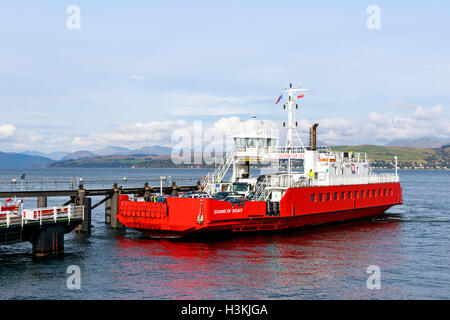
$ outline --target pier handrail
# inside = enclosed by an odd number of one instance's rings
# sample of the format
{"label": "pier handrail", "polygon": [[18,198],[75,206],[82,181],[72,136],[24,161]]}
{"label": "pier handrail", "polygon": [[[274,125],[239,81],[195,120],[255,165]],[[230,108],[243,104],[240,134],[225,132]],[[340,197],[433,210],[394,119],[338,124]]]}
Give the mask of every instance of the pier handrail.
{"label": "pier handrail", "polygon": [[67,220],[69,224],[71,220],[75,219],[79,219],[84,220],[85,218],[84,206],[76,206],[71,205],[67,206],[26,209],[19,211],[8,211],[2,214],[5,216],[0,220],[0,228],[2,225],[8,228],[14,225],[20,225],[22,226],[29,223],[38,223],[41,225],[46,222],[54,222],[63,221]]}

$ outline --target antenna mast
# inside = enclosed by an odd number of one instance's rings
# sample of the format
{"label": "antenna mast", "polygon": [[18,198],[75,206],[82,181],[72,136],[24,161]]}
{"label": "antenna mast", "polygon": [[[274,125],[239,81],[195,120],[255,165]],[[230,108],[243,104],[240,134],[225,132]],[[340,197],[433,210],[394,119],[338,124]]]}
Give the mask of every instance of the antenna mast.
{"label": "antenna mast", "polygon": [[283,93],[287,93],[288,97],[288,101],[286,102],[285,106],[287,106],[288,115],[287,132],[287,138],[286,145],[290,150],[293,145],[293,137],[294,131],[299,140],[302,147],[305,148],[296,130],[297,125],[296,118],[296,110],[298,109],[298,105],[294,98],[294,94],[302,93],[296,98],[303,98],[303,92],[307,91],[310,89],[298,88],[292,88],[292,82],[288,88],[283,89]]}

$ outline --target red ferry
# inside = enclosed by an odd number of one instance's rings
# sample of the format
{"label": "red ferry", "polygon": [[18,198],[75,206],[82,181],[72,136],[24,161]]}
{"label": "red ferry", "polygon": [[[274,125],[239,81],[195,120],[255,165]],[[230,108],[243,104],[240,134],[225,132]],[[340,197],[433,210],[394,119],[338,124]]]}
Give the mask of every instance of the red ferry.
{"label": "red ferry", "polygon": [[[372,171],[366,154],[360,153],[332,151],[329,147],[316,147],[316,123],[310,130],[310,147],[304,146],[296,130],[295,114],[298,107],[296,99],[304,97],[304,92],[308,89],[295,88],[291,85],[281,93],[287,97],[284,107],[288,112],[288,122],[282,125],[287,128],[286,146],[278,146],[278,137],[265,127],[263,121],[257,121],[254,117],[248,121],[248,131],[234,136],[235,150],[224,157],[219,167],[204,179],[201,191],[180,196],[158,196],[155,201],[145,201],[141,198],[131,198],[125,195],[120,195],[118,220],[125,226],[139,230],[153,237],[182,237],[187,235],[221,231],[242,232],[288,229],[334,222],[339,222],[383,214],[390,206],[402,204],[402,191],[397,171],[397,160],[395,156],[395,174],[377,174]],[[262,174],[257,177],[250,176],[250,165],[259,165]],[[232,167],[231,181],[225,182],[224,177]],[[300,145],[294,145],[294,138],[298,139]],[[303,167],[303,171],[295,171],[299,165]]]}

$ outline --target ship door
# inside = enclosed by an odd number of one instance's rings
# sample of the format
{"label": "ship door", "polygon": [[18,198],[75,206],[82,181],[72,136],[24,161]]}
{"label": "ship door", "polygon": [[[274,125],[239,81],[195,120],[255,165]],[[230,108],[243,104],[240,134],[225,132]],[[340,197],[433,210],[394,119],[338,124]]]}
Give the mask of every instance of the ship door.
{"label": "ship door", "polygon": [[280,202],[276,201],[267,201],[267,208],[266,215],[269,216],[279,216],[280,214]]}

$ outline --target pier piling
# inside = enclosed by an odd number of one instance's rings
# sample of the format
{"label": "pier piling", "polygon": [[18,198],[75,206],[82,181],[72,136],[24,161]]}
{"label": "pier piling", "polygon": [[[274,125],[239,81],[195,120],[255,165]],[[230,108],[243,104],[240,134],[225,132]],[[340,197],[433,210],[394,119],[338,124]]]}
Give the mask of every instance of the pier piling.
{"label": "pier piling", "polygon": [[118,184],[114,184],[114,188],[113,193],[111,200],[111,204],[110,227],[113,229],[124,229],[124,226],[119,222],[117,217],[119,213],[119,200],[120,190],[117,185]]}
{"label": "pier piling", "polygon": [[65,227],[61,224],[53,224],[44,226],[35,234],[32,240],[33,255],[38,257],[42,256],[53,255],[59,254],[64,252],[64,239]]}
{"label": "pier piling", "polygon": [[41,196],[37,197],[37,206],[38,208],[42,208],[47,207],[47,197],[45,196]]}
{"label": "pier piling", "polygon": [[111,222],[111,214],[112,198],[110,198],[105,201],[105,224],[110,224]]}
{"label": "pier piling", "polygon": [[84,219],[82,223],[78,226],[75,228],[76,232],[80,233],[84,233],[91,234],[91,204],[92,206],[91,198],[87,197],[86,196],[86,190],[83,189],[83,185],[81,184],[78,190],[77,196],[76,196],[75,200],[75,204],[79,206],[84,206]]}

